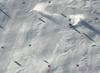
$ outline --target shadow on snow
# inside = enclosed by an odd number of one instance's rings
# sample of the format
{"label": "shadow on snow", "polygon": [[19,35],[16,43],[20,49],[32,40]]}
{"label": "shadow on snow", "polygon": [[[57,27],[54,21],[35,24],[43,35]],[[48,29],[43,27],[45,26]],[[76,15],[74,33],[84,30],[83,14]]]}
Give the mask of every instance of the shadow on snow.
{"label": "shadow on snow", "polygon": [[62,16],[66,18],[68,17],[64,14],[62,13],[61,13]]}
{"label": "shadow on snow", "polygon": [[74,30],[80,34],[81,34],[80,31],[79,32],[76,28],[76,26],[75,26],[71,28],[75,29]]}
{"label": "shadow on snow", "polygon": [[14,61],[17,65],[22,67],[22,65],[16,61]]}
{"label": "shadow on snow", "polygon": [[44,23],[46,22],[42,19],[40,17],[39,20],[43,22]]}
{"label": "shadow on snow", "polygon": [[10,18],[11,18],[9,15],[0,8],[0,11]]}
{"label": "shadow on snow", "polygon": [[99,35],[100,35],[100,31],[92,26],[88,24],[88,23],[83,20],[80,22],[89,29],[98,34]]}
{"label": "shadow on snow", "polygon": [[83,35],[84,35],[89,39],[94,42],[95,41],[86,34],[84,32]]}
{"label": "shadow on snow", "polygon": [[4,30],[4,26],[3,28],[0,24],[0,28]]}

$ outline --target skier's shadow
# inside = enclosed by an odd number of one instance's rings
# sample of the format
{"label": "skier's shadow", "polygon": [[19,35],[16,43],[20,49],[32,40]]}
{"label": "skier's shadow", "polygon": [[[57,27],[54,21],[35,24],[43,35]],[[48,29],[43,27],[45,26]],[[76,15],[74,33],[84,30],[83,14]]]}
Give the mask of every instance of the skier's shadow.
{"label": "skier's shadow", "polygon": [[79,30],[75,29],[78,27],[76,26],[72,26],[74,27],[70,27],[72,28],[77,32],[80,34],[81,34]]}
{"label": "skier's shadow", "polygon": [[83,35],[84,35],[93,42],[96,42],[91,38],[87,35],[88,34],[83,33]]}
{"label": "skier's shadow", "polygon": [[82,34],[92,41],[95,42],[93,39],[86,34],[84,33],[79,33],[81,32],[76,29],[77,26],[74,26],[73,29],[80,34]]}
{"label": "skier's shadow", "polygon": [[99,35],[100,35],[100,30],[97,29],[90,25],[86,22],[83,20],[81,20],[80,23],[86,27]]}

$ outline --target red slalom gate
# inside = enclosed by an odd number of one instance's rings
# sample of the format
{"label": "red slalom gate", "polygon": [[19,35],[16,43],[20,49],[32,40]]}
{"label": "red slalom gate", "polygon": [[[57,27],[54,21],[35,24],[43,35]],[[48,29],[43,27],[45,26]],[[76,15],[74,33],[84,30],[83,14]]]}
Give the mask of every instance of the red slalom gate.
{"label": "red slalom gate", "polygon": [[71,21],[71,19],[68,20]]}
{"label": "red slalom gate", "polygon": [[79,67],[79,64],[77,64],[76,67]]}
{"label": "red slalom gate", "polygon": [[100,20],[97,18],[95,18],[95,20]]}
{"label": "red slalom gate", "polygon": [[48,65],[49,69],[51,66],[52,65]]}

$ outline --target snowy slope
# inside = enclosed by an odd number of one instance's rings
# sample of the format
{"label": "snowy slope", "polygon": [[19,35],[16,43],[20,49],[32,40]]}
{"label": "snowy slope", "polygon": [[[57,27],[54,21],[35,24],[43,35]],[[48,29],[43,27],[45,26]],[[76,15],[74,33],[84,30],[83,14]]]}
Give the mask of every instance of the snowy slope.
{"label": "snowy slope", "polygon": [[[98,0],[51,0],[51,3],[49,3],[49,0],[0,0],[0,51],[0,73],[100,73],[100,30],[99,25],[100,27],[100,21],[94,19],[96,18],[100,19],[100,1]],[[71,28],[69,28],[69,23],[73,24],[75,26]],[[52,67],[48,67],[49,64]],[[76,66],[78,63],[79,67]],[[71,21],[68,20],[71,19]]]}

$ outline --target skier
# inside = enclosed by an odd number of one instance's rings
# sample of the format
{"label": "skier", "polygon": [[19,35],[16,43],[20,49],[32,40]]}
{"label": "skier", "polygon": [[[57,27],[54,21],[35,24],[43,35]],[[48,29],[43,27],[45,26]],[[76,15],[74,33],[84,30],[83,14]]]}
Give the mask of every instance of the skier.
{"label": "skier", "polygon": [[69,24],[70,28],[73,27],[73,26],[70,22]]}

